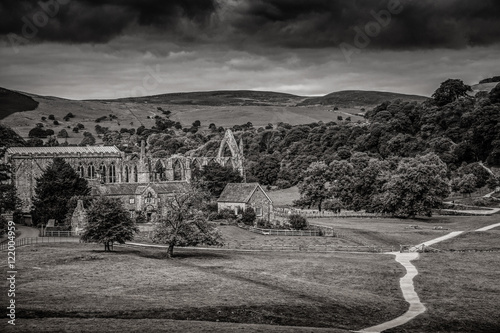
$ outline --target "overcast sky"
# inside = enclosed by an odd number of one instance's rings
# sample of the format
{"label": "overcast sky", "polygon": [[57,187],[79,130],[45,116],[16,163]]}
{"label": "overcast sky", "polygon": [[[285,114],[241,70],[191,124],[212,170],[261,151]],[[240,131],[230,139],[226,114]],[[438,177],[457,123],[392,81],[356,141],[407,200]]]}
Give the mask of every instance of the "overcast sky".
{"label": "overcast sky", "polygon": [[429,95],[447,78],[459,78],[469,85],[500,73],[500,0],[221,0],[0,0],[0,87],[73,99],[109,98],[149,95],[185,91],[246,89],[279,91],[301,95],[321,95],[340,90],[377,90]]}

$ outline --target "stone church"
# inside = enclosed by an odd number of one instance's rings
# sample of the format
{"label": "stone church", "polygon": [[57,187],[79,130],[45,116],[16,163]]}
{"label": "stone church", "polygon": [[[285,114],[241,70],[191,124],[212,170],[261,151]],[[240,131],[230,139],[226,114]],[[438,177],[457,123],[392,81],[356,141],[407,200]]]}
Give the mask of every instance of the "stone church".
{"label": "stone church", "polygon": [[[92,189],[93,195],[104,195],[120,199],[131,213],[143,212],[148,220],[154,219],[158,215],[162,215],[162,202],[167,196],[182,192],[186,185],[190,181],[192,170],[199,168],[211,162],[216,162],[225,166],[230,165],[244,176],[243,142],[237,143],[231,130],[227,130],[220,146],[217,157],[188,157],[180,155],[175,155],[163,158],[153,158],[146,151],[144,141],[141,145],[141,150],[139,154],[126,154],[114,146],[60,147],[12,147],[7,149],[5,156],[5,163],[12,165],[12,181],[16,187],[18,195],[22,202],[22,210],[28,223],[37,179],[56,156],[62,158],[73,167],[75,171],[87,180]],[[226,145],[231,153],[229,157],[224,156]]]}

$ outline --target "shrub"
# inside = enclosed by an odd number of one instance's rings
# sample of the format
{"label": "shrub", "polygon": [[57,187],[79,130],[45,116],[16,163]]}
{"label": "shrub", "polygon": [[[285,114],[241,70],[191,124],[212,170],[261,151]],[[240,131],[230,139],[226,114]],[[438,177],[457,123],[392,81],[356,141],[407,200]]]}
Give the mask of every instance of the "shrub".
{"label": "shrub", "polygon": [[41,120],[44,121],[48,118],[45,117],[41,117]]}
{"label": "shrub", "polygon": [[55,116],[52,114],[48,116],[48,119],[51,120],[55,120]]}
{"label": "shrub", "polygon": [[78,122],[77,127],[80,129],[84,129],[85,127],[83,124],[79,123]]}
{"label": "shrub", "polygon": [[55,121],[54,119],[53,124],[57,126],[59,125],[59,122],[56,120]]}
{"label": "shrub", "polygon": [[57,137],[62,138],[68,138],[69,136],[66,130],[64,129],[63,129],[58,133]]}
{"label": "shrub", "polygon": [[251,207],[249,207],[243,212],[241,220],[244,224],[249,225],[253,225],[255,221],[256,217],[256,214],[253,208]]}
{"label": "shrub", "polygon": [[306,218],[300,215],[296,214],[291,214],[288,220],[288,221],[292,229],[299,230],[303,230],[307,228],[308,227],[308,223]]}
{"label": "shrub", "polygon": [[236,219],[236,215],[235,215],[234,211],[228,208],[224,208],[226,209],[222,209],[218,214],[218,218],[221,219]]}

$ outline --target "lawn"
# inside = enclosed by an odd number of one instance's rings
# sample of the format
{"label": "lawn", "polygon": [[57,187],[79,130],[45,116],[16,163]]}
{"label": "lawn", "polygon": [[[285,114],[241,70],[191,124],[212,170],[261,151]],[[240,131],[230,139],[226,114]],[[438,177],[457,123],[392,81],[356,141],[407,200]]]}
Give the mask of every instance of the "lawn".
{"label": "lawn", "polygon": [[500,251],[500,228],[498,228],[485,232],[472,232],[464,233],[456,237],[442,242],[434,245],[431,247],[443,250],[452,251]]}
{"label": "lawn", "polygon": [[[411,219],[379,218],[368,219],[356,218],[331,218],[309,219],[310,223],[334,228],[342,234],[362,245],[372,245],[384,247],[399,247],[400,244],[415,245],[444,235],[453,231],[472,231],[491,224],[498,223],[499,214],[490,216],[478,217],[436,216],[431,218]],[[410,226],[418,226],[417,230]],[[436,227],[443,228],[438,230]]]}
{"label": "lawn", "polygon": [[[112,318],[114,327],[122,327],[125,331],[145,325],[144,332],[176,327],[175,332],[228,332],[232,331],[247,332],[322,332],[304,327],[330,328],[332,332],[362,328],[397,317],[407,309],[397,283],[404,270],[389,256],[377,254],[323,253],[284,253],[260,252],[256,253],[218,252],[178,249],[176,259],[168,260],[164,258],[165,251],[119,247],[115,253],[103,253],[100,246],[79,244],[63,245],[46,244],[35,247],[17,248],[17,261],[18,271],[16,283],[17,327],[11,327],[5,331],[42,332],[65,331],[91,332],[108,331],[108,320]],[[2,305],[6,302],[6,294],[2,293]],[[8,271],[2,262],[2,272]],[[295,330],[286,326],[303,327]]]}
{"label": "lawn", "polygon": [[420,273],[415,279],[416,290],[421,300],[427,308],[426,312],[403,326],[387,331],[388,332],[486,332],[496,333],[500,331],[500,319],[499,315],[500,293],[499,277],[500,267],[500,252],[476,252],[456,253],[448,252],[446,253],[428,253],[420,255],[420,260],[414,261]]}

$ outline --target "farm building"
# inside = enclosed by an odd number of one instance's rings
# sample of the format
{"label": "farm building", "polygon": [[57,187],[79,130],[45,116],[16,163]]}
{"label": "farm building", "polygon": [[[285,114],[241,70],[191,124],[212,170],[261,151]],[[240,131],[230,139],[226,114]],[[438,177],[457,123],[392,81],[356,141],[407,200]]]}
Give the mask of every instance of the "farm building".
{"label": "farm building", "polygon": [[252,207],[255,211],[258,219],[263,219],[267,221],[273,221],[273,202],[261,186],[257,183],[231,183],[226,186],[217,202],[218,202],[218,210],[219,212],[224,209],[229,209],[234,210],[237,215],[249,207]]}

